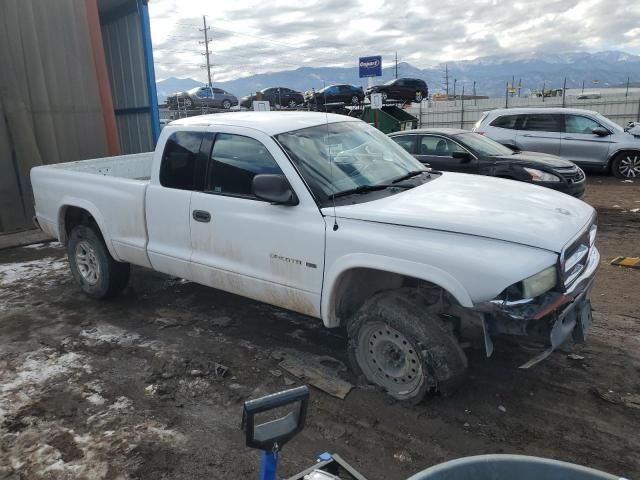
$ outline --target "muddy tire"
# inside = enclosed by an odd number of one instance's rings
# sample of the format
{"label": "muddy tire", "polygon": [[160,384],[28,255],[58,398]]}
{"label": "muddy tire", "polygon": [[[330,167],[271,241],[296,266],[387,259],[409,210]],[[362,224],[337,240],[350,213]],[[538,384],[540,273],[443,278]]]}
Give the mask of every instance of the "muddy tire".
{"label": "muddy tire", "polygon": [[128,284],[130,273],[130,264],[115,261],[109,252],[100,233],[88,226],[80,225],[72,229],[67,246],[67,252],[71,271],[75,280],[84,292],[90,297],[96,299],[104,299],[112,297],[119,293]]}
{"label": "muddy tire", "polygon": [[414,289],[400,289],[378,293],[366,302],[350,320],[347,325],[349,361],[355,372],[365,377],[368,382],[379,385],[390,395],[398,400],[420,403],[429,391],[440,389],[450,390],[466,373],[467,359],[457,340],[448,327],[441,319],[427,311],[425,305]]}

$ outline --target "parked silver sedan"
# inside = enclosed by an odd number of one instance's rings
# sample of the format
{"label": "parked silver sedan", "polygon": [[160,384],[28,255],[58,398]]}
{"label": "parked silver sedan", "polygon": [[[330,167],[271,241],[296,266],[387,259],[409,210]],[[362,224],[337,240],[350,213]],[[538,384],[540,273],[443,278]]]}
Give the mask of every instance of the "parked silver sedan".
{"label": "parked silver sedan", "polygon": [[599,168],[608,171],[620,178],[640,178],[640,132],[636,129],[624,129],[599,113],[587,110],[563,108],[516,108],[494,110],[484,113],[472,130],[482,134],[514,150],[541,152],[560,156],[583,167]]}
{"label": "parked silver sedan", "polygon": [[167,104],[170,109],[182,108],[191,109],[206,107],[228,109],[239,104],[236,96],[220,88],[203,86],[194,88],[185,92],[178,92],[167,97]]}

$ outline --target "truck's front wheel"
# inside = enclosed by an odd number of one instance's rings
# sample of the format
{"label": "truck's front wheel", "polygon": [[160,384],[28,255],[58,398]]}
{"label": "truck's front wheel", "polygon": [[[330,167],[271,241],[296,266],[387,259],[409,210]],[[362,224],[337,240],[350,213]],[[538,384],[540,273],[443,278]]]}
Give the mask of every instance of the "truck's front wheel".
{"label": "truck's front wheel", "polygon": [[382,292],[374,296],[365,303],[348,323],[347,330],[349,341],[349,356],[352,366],[357,373],[362,373],[367,380],[384,388],[388,394],[397,399],[419,403],[430,390],[453,383],[460,379],[466,371],[467,359],[457,340],[441,319],[426,311],[426,306],[414,289],[402,289]]}
{"label": "truck's front wheel", "polygon": [[68,240],[67,250],[71,271],[75,280],[87,295],[96,299],[103,299],[111,297],[120,292],[128,283],[130,272],[130,264],[115,261],[108,251],[101,236],[89,226],[79,225],[72,230]]}

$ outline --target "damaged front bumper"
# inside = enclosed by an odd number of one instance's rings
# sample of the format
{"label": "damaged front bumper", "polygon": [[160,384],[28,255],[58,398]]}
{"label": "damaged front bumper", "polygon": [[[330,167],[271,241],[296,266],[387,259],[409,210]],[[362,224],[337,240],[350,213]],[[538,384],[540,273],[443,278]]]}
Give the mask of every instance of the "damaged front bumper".
{"label": "damaged front bumper", "polygon": [[581,274],[565,292],[552,291],[537,298],[510,302],[496,300],[476,306],[475,310],[484,316],[484,336],[487,355],[491,355],[493,348],[492,336],[499,335],[522,336],[528,341],[540,345],[540,352],[519,368],[528,368],[543,360],[564,343],[571,339],[575,342],[583,342],[592,321],[592,311],[590,297],[595,275],[600,263],[600,255],[595,246],[590,250],[586,265]]}

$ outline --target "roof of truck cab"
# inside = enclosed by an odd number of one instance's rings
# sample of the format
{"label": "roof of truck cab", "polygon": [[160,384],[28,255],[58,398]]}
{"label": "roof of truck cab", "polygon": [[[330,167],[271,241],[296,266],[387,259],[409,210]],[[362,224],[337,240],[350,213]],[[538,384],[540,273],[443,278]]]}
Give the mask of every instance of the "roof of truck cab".
{"label": "roof of truck cab", "polygon": [[329,123],[353,121],[359,121],[358,119],[344,115],[315,112],[268,112],[231,112],[189,117],[170,122],[169,126],[211,126],[220,125],[246,127],[261,131],[269,135],[275,135],[286,132]]}

